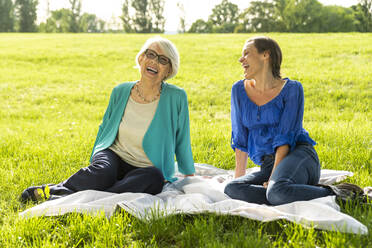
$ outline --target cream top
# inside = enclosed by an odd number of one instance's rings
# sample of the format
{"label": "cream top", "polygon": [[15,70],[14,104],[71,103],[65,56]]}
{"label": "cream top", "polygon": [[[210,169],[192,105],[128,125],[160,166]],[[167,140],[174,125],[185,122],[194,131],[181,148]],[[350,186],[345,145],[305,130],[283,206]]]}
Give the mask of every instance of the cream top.
{"label": "cream top", "polygon": [[149,160],[144,151],[142,145],[143,138],[155,114],[159,99],[155,100],[154,102],[143,104],[135,102],[131,97],[129,97],[119,128],[116,139],[110,148],[114,152],[125,161],[131,165],[138,167],[146,167],[153,166],[152,162]]}

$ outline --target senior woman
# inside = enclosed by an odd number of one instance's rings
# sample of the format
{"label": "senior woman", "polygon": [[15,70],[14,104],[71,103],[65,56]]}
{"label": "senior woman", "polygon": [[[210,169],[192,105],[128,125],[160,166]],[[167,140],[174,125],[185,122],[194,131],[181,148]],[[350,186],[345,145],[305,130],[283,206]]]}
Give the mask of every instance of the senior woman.
{"label": "senior woman", "polygon": [[[239,60],[244,70],[244,79],[237,82],[232,86],[231,101],[231,115],[232,131],[231,146],[235,152],[236,167],[235,172],[235,180],[226,185],[224,192],[232,198],[259,204],[276,205],[334,195],[345,198],[364,193],[357,185],[345,184],[334,186],[317,186],[320,176],[320,165],[317,154],[314,148],[315,142],[303,127],[304,101],[303,87],[300,82],[286,78],[281,77],[280,69],[282,60],[282,52],[276,41],[267,37],[255,37],[247,41],[243,48],[242,55]],[[248,156],[256,164],[261,166],[259,171],[245,175]]]}
{"label": "senior woman", "polygon": [[22,201],[47,199],[56,195],[65,195],[89,189],[118,193],[129,192],[138,192],[156,194],[161,192],[165,181],[172,182],[176,180],[174,176],[175,168],[175,161],[174,156],[176,155],[179,171],[187,176],[191,176],[195,172],[191,148],[187,95],[183,89],[165,82],[176,75],[180,64],[178,51],[172,42],[164,38],[154,37],[147,40],[137,55],[135,60],[140,72],[140,77],[139,81],[120,84],[113,89],[108,106],[99,129],[93,148],[89,166],[81,169],[66,180],[58,184],[28,187],[21,195]]}

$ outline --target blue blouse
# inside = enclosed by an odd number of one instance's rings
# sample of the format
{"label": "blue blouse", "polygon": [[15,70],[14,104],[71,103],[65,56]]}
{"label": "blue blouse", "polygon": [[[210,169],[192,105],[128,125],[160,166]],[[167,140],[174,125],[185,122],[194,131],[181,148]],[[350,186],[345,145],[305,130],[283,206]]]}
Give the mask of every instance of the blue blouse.
{"label": "blue blouse", "polygon": [[286,82],[279,94],[269,102],[261,106],[256,105],[247,95],[244,86],[244,80],[240,80],[233,85],[231,95],[231,117],[232,129],[231,146],[234,150],[236,148],[247,153],[253,162],[259,166],[261,163],[261,158],[263,155],[274,154],[277,147],[288,144],[292,151],[295,147],[297,142],[305,142],[314,145],[317,143],[310,138],[308,132],[302,127],[304,108],[304,99],[303,88],[300,82],[285,78]]}

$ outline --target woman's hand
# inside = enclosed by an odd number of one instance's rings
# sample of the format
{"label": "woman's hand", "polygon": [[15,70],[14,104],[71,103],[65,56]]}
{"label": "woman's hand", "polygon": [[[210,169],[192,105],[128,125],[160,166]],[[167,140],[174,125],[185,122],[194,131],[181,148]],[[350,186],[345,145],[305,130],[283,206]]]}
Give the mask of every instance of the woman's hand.
{"label": "woman's hand", "polygon": [[268,183],[270,183],[268,181],[263,183],[263,187],[266,188],[268,187]]}

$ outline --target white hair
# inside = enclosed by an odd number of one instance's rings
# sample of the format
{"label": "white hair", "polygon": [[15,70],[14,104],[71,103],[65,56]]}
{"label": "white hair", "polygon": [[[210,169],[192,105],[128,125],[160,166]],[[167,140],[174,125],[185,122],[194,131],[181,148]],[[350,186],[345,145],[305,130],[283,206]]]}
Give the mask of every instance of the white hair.
{"label": "white hair", "polygon": [[176,47],[175,46],[172,42],[167,39],[163,38],[159,36],[154,36],[156,37],[149,38],[142,47],[141,49],[136,56],[135,61],[137,66],[136,67],[140,69],[139,61],[139,57],[153,44],[157,44],[162,50],[165,56],[169,58],[171,62],[171,70],[170,74],[166,77],[163,79],[165,80],[169,79],[173,77],[177,74],[179,68],[180,62],[179,54]]}

